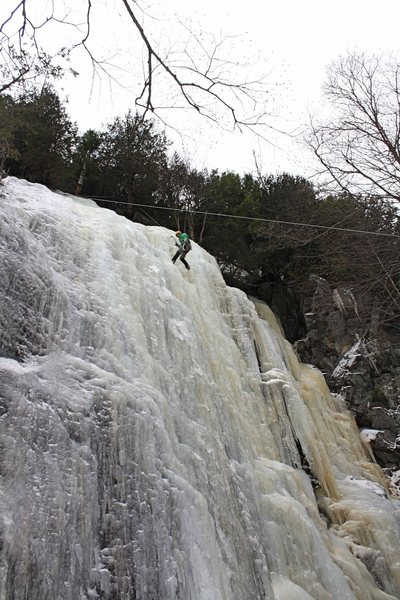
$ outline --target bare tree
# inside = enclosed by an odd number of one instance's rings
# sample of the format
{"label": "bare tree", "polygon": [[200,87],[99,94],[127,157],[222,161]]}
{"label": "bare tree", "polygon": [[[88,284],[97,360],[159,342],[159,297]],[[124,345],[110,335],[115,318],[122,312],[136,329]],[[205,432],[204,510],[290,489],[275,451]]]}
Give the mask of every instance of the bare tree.
{"label": "bare tree", "polygon": [[61,48],[55,53],[51,55],[43,50],[38,41],[38,33],[46,24],[52,20],[52,16],[46,17],[41,21],[35,23],[30,17],[26,7],[27,0],[23,0],[16,4],[4,21],[0,18],[0,94],[18,87],[23,87],[27,84],[34,82],[39,78],[46,80],[49,78],[56,79],[62,76],[64,69],[60,62],[68,61],[69,52],[68,48]]}
{"label": "bare tree", "polygon": [[[137,0],[116,0],[113,12],[118,12],[118,3],[125,13],[124,28],[128,19],[137,41],[141,42],[143,56],[142,81],[136,84],[135,103],[142,111],[144,117],[148,111],[163,119],[163,110],[173,108],[190,110],[230,129],[255,129],[268,124],[265,106],[267,96],[266,77],[256,77],[250,81],[240,78],[241,65],[230,61],[223,51],[229,38],[215,39],[214,35],[206,38],[203,32],[196,35],[186,26],[186,35],[180,48],[160,50],[152,40],[152,27],[146,18],[144,2]],[[14,1],[11,11],[4,19],[0,19],[0,56],[2,67],[0,92],[33,77],[53,70],[56,75],[62,62],[69,59],[78,48],[84,49],[91,62],[94,74],[115,78],[112,61],[99,58],[99,45],[93,13],[102,3],[97,0],[69,0],[65,2],[54,1],[43,4],[43,11],[39,7],[40,3],[29,0]],[[54,26],[68,28],[75,40],[51,53],[53,60],[43,49],[43,33]],[[170,90],[169,99],[165,102],[167,86]]]}
{"label": "bare tree", "polygon": [[323,172],[335,185],[348,192],[366,194],[398,200],[400,199],[400,66],[397,61],[365,56],[364,54],[349,54],[332,65],[329,71],[325,92],[331,107],[331,117],[324,123],[312,122],[309,144],[323,167]]}

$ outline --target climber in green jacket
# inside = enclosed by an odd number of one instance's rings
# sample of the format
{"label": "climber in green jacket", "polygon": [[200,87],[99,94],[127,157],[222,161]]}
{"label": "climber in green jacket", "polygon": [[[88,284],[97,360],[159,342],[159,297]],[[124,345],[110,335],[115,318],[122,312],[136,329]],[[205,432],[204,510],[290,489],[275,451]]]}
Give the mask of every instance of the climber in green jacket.
{"label": "climber in green jacket", "polygon": [[191,249],[191,245],[190,240],[188,234],[180,231],[177,231],[175,234],[179,241],[179,245],[177,241],[176,244],[178,249],[173,258],[171,259],[174,264],[178,258],[182,261],[186,269],[190,271],[190,265],[186,262],[185,258],[188,253]]}

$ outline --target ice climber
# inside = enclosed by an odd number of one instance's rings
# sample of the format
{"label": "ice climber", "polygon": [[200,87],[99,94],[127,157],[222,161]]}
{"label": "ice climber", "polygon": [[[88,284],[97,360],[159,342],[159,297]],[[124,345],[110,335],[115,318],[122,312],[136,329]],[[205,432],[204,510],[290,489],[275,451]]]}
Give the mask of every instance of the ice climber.
{"label": "ice climber", "polygon": [[191,249],[191,245],[190,240],[188,234],[180,231],[176,231],[175,236],[178,238],[179,242],[175,242],[175,245],[179,248],[172,259],[172,262],[175,263],[178,258],[182,261],[186,269],[190,271],[190,267],[185,258],[188,253]]}

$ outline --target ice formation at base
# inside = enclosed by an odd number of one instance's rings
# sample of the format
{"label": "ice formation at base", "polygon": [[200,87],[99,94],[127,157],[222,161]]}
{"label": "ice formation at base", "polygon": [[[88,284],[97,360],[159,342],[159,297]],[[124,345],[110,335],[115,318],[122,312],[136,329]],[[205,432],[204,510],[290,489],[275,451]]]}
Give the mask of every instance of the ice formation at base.
{"label": "ice formation at base", "polygon": [[400,597],[400,502],[390,497],[388,486],[340,399],[329,394],[321,374],[310,366],[300,364],[267,306],[250,300],[241,292],[226,286],[214,259],[194,243],[188,258],[192,271],[170,261],[174,247],[169,230],[132,223],[90,202],[51,192],[43,187],[8,177],[0,190],[0,513],[1,519],[0,600],[75,600],[101,598],[107,600],[393,600]]}

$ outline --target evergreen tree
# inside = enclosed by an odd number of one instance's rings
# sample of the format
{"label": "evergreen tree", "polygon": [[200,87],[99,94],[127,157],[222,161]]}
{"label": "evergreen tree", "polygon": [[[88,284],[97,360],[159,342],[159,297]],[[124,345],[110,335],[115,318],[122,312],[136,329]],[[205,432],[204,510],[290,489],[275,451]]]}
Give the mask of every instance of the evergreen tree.
{"label": "evergreen tree", "polygon": [[107,196],[128,204],[133,203],[131,208],[121,205],[124,214],[129,217],[133,216],[135,210],[134,203],[145,204],[154,204],[153,197],[160,186],[160,173],[165,167],[167,160],[167,149],[168,143],[164,134],[157,131],[154,123],[150,120],[144,120],[137,114],[129,112],[123,119],[118,117],[109,126],[102,136],[101,142],[97,151],[97,157],[99,169],[99,195]]}
{"label": "evergreen tree", "polygon": [[101,178],[99,172],[100,167],[99,162],[98,151],[103,139],[103,134],[93,129],[88,129],[78,140],[73,158],[75,180],[74,193],[77,195],[83,194],[89,196],[96,196],[101,186]]}
{"label": "evergreen tree", "polygon": [[65,108],[55,91],[50,87],[45,87],[41,91],[33,90],[21,94],[15,104],[14,109],[17,114],[13,129],[13,146],[18,154],[7,161],[10,174],[25,178],[31,181],[41,183],[51,188],[64,188],[71,177],[72,156],[77,137],[77,126],[70,121]]}
{"label": "evergreen tree", "polygon": [[7,167],[7,161],[11,159],[18,159],[18,152],[14,146],[14,131],[16,124],[15,107],[15,103],[11,96],[7,95],[0,95],[0,181],[6,173]]}
{"label": "evergreen tree", "polygon": [[188,233],[192,239],[196,239],[201,242],[201,236],[203,217],[196,215],[196,211],[199,210],[205,179],[205,174],[191,167],[189,161],[183,159],[175,152],[168,161],[161,173],[160,186],[156,194],[155,200],[157,205],[171,208],[171,211],[159,211],[159,219],[162,224],[171,228],[182,230]]}

